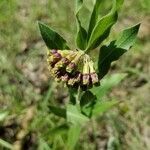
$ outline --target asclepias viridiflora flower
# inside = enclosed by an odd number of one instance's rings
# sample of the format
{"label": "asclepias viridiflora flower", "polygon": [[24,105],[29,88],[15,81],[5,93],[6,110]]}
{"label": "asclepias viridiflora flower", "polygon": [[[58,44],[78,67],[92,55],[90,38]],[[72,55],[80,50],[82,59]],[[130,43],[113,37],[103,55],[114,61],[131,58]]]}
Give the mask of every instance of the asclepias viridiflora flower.
{"label": "asclepias viridiflora flower", "polygon": [[99,81],[98,76],[96,72],[94,67],[94,63],[88,54],[85,54],[84,51],[78,50],[58,50],[54,49],[47,52],[47,58],[48,66],[50,73],[51,76],[55,78],[56,81],[60,81],[64,82],[67,86],[75,87],[76,88],[81,87],[83,90],[86,89],[90,88],[94,86],[99,86],[100,82]]}

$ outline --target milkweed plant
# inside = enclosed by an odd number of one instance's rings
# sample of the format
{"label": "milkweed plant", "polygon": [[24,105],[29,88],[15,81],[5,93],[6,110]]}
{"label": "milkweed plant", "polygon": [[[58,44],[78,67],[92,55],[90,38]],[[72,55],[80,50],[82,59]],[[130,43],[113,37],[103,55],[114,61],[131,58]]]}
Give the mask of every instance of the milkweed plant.
{"label": "milkweed plant", "polygon": [[[61,108],[58,106],[50,106],[51,112],[60,117],[65,118],[67,123],[68,129],[68,136],[67,145],[68,149],[73,149],[79,137],[81,129],[87,122],[108,110],[119,102],[115,100],[108,100],[110,101],[103,100],[103,97],[110,88],[121,81],[125,76],[125,74],[114,74],[110,76],[105,76],[108,72],[110,68],[112,62],[117,60],[126,52],[131,48],[135,41],[140,25],[141,24],[137,24],[124,30],[119,34],[117,39],[107,42],[107,46],[103,44],[110,34],[111,29],[117,21],[118,17],[118,13],[123,3],[123,0],[114,0],[112,7],[109,13],[104,16],[100,18],[99,11],[102,1],[103,0],[95,0],[94,8],[93,8],[89,22],[88,29],[85,29],[82,24],[80,16],[80,12],[83,7],[84,0],[76,0],[76,6],[75,13],[77,25],[76,42],[77,47],[73,50],[69,48],[65,39],[49,27],[43,23],[39,21],[39,26],[40,32],[45,43],[48,49],[47,52],[47,63],[51,78],[52,76],[57,82],[61,82],[67,86],[70,97],[68,104],[66,104],[65,108]],[[93,53],[97,56],[94,60],[92,53]]]}

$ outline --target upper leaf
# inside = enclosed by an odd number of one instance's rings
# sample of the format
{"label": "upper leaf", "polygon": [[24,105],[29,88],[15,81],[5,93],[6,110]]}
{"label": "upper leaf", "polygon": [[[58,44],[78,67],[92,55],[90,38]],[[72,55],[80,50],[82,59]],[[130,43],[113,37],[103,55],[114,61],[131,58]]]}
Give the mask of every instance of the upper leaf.
{"label": "upper leaf", "polygon": [[134,44],[140,25],[141,24],[139,24],[127,29],[122,32],[117,40],[112,42],[107,46],[105,45],[101,47],[99,56],[98,65],[99,77],[101,78],[106,75],[109,70],[110,66],[112,62],[118,60],[120,56],[121,56]]}
{"label": "upper leaf", "polygon": [[87,42],[87,32],[86,31],[82,26],[78,16],[76,16],[77,20],[77,29],[76,42],[77,46],[82,50],[84,50],[86,48]]}
{"label": "upper leaf", "polygon": [[83,3],[83,0],[76,0],[76,13],[77,25],[77,29],[76,42],[77,46],[82,50],[84,50],[86,48],[87,42],[87,31],[82,27],[81,22],[79,18],[79,12],[82,7]]}
{"label": "upper leaf", "polygon": [[126,51],[125,49],[117,48],[116,47],[114,44],[114,42],[111,42],[113,43],[109,43],[111,44],[107,46],[102,46],[100,50],[99,58],[98,63],[98,72],[99,70],[98,74],[100,78],[102,78],[108,73],[110,66],[112,62],[118,60],[120,56],[124,54]]}
{"label": "upper leaf", "polygon": [[115,43],[115,44],[118,48],[122,48],[128,50],[134,43],[136,39],[137,34],[140,26],[140,24],[138,24],[134,26],[124,30],[119,36]]}
{"label": "upper leaf", "polygon": [[108,37],[111,27],[115,24],[118,18],[118,12],[117,12],[119,8],[121,5],[122,0],[115,0],[111,11],[110,12],[110,13],[100,19],[95,26],[93,30],[89,39],[87,48],[86,49],[87,51],[95,48],[99,46],[102,41]]}
{"label": "upper leaf", "polygon": [[98,16],[100,5],[102,1],[103,0],[96,0],[93,10],[91,16],[89,25],[88,34],[88,38],[89,38],[93,30],[93,29],[95,26],[97,22],[98,18]]}
{"label": "upper leaf", "polygon": [[76,0],[76,14],[78,14],[78,13],[82,7],[83,3],[83,0]]}
{"label": "upper leaf", "polygon": [[46,25],[40,22],[38,22],[40,31],[43,39],[45,42],[45,43],[49,49],[58,49],[62,50],[65,49],[69,49],[69,47],[67,45],[66,40],[65,40],[57,33],[49,27]]}

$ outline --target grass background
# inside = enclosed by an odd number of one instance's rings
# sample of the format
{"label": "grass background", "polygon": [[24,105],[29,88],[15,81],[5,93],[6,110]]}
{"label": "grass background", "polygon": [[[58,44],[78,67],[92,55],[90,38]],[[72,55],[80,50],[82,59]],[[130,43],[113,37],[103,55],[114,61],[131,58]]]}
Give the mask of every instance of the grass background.
{"label": "grass background", "polygon": [[[53,116],[49,111],[48,105],[53,104],[63,106],[68,99],[67,89],[61,85],[54,82],[49,76],[45,57],[46,51],[46,47],[41,38],[37,24],[37,20],[43,21],[59,32],[68,42],[73,50],[75,47],[74,40],[76,28],[74,13],[74,0],[33,0],[0,0],[0,149],[7,149],[13,146],[17,149],[34,150],[64,149],[65,145],[66,133],[67,128],[64,127],[61,131],[52,131],[54,127],[61,124],[64,120]],[[93,128],[89,122],[86,129],[82,131],[81,137],[76,149],[92,150],[96,149],[101,150],[146,150],[150,149],[150,120],[149,116],[150,112],[150,44],[150,9],[150,4],[149,0],[125,0],[124,6],[120,14],[118,23],[113,27],[112,34],[109,39],[118,35],[121,30],[126,27],[131,26],[136,23],[141,22],[141,26],[137,41],[134,47],[117,62],[113,64],[109,74],[117,72],[121,73],[124,72],[129,74],[124,81],[113,89],[107,96],[107,98],[113,98],[123,101],[120,105],[101,116],[94,122],[95,133],[93,133]],[[92,8],[92,0],[86,0],[85,8],[82,14],[85,27],[86,23],[85,16],[89,18],[89,12]],[[101,14],[105,14],[108,10],[110,6],[110,1],[106,0],[102,6]],[[60,135],[60,132],[63,134],[63,139]]]}

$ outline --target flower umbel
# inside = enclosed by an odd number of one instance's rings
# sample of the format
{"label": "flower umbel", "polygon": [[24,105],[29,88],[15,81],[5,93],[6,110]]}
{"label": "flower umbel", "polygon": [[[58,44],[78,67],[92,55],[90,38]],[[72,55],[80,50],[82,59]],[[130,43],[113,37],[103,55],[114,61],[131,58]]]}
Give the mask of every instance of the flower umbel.
{"label": "flower umbel", "polygon": [[47,54],[47,58],[48,66],[51,76],[53,76],[54,77],[56,81],[61,81],[65,83],[66,83],[66,85],[74,87],[79,87],[79,86],[84,89],[90,88],[94,85],[99,85],[99,81],[97,73],[96,73],[94,68],[94,64],[90,57],[82,51],[76,50],[75,51],[71,50],[49,50]]}

